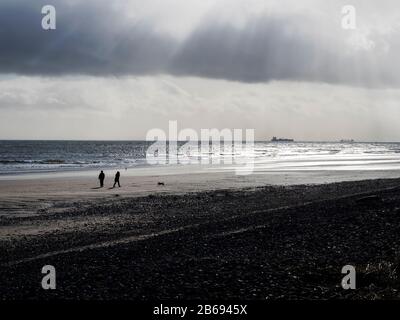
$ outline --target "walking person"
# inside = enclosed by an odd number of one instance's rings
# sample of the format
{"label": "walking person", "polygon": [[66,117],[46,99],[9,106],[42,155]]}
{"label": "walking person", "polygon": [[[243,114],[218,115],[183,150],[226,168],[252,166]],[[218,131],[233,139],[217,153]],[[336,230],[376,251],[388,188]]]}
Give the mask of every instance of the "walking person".
{"label": "walking person", "polygon": [[101,188],[105,185],[104,184],[105,175],[103,171],[100,172],[102,173],[100,173],[98,178],[100,182],[100,186]]}
{"label": "walking person", "polygon": [[120,185],[120,180],[119,182],[120,177],[120,173],[118,170],[117,173],[116,173],[113,187],[114,189],[116,185],[118,182],[118,187],[122,187]]}

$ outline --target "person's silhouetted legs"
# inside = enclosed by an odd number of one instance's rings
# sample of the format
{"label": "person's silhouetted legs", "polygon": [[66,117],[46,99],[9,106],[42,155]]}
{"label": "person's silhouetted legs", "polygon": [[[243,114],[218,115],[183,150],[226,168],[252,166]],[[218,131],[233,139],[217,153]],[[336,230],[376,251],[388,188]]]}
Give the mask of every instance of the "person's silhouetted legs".
{"label": "person's silhouetted legs", "polygon": [[114,189],[117,183],[119,188],[120,186],[121,188],[120,183],[119,181],[115,181],[113,187]]}

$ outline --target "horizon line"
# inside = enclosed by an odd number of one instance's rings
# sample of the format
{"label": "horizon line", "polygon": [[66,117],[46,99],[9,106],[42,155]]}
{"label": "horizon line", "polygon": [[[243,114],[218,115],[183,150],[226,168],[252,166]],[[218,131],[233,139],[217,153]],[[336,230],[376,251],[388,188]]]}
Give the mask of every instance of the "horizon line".
{"label": "horizon line", "polygon": [[[0,142],[8,141],[12,142],[13,141],[29,141],[33,142],[38,141],[66,142],[149,142],[162,141],[169,142],[167,141],[180,142],[190,142],[187,140],[154,140],[132,139],[0,139]],[[364,140],[345,141],[335,140],[302,140],[286,141],[282,141],[260,140],[257,139],[253,142],[260,142],[283,143],[313,143],[320,142],[343,143],[400,143],[400,141],[393,141],[385,140],[387,141],[371,140],[372,141]],[[239,141],[241,140],[228,140],[230,142]],[[192,140],[200,142],[203,140]],[[247,140],[242,140],[243,143]],[[225,140],[221,140],[222,142]]]}

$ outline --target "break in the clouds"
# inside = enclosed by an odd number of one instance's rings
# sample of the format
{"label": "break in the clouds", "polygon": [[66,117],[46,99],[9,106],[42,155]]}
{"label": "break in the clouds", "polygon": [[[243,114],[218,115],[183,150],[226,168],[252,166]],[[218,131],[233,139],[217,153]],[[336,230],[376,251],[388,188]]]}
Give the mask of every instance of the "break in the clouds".
{"label": "break in the clouds", "polygon": [[344,137],[350,137],[360,141],[400,141],[400,133],[398,129],[400,89],[366,88],[304,82],[273,81],[268,83],[246,83],[196,78],[161,76],[112,78],[114,77],[35,77],[17,76],[0,79],[0,138],[5,139],[144,139],[148,130],[154,128],[161,128],[168,131],[168,120],[178,120],[179,129],[192,128],[198,131],[203,128],[255,128],[256,139],[262,140],[269,139],[274,135],[293,137],[297,140],[337,140]]}
{"label": "break in the clouds", "polygon": [[400,85],[400,65],[397,61],[400,51],[400,19],[395,10],[397,1],[352,1],[357,10],[357,30],[343,30],[341,24],[341,7],[346,4],[341,1],[300,1],[287,0],[281,1],[193,1],[183,0],[147,1],[53,0],[46,3],[55,6],[57,13],[57,30],[45,31],[41,28],[41,9],[44,3],[36,0],[3,0],[0,4],[0,72],[27,75],[49,75],[53,76],[78,74],[99,76],[122,75],[148,75],[163,74],[190,76],[247,82],[265,82],[276,80],[324,82],[365,86],[384,86],[395,87]]}

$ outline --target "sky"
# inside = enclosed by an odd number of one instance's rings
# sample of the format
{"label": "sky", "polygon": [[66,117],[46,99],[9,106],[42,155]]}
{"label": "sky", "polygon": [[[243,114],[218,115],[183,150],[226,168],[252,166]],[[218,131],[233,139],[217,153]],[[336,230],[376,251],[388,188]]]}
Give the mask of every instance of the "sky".
{"label": "sky", "polygon": [[[117,0],[111,1],[91,0],[1,0],[0,5],[0,139],[66,139],[85,140],[144,139],[151,128],[168,129],[168,121],[177,120],[179,129],[190,128],[197,130],[209,128],[254,129],[257,140],[269,139],[273,136],[290,137],[299,140],[335,140],[350,138],[362,141],[400,141],[400,62],[400,13],[396,0],[354,0],[350,2],[337,0],[326,1],[322,0]],[[56,30],[42,30],[43,5],[53,5],[56,10]],[[356,9],[356,29],[344,29],[342,7],[350,4]]]}

